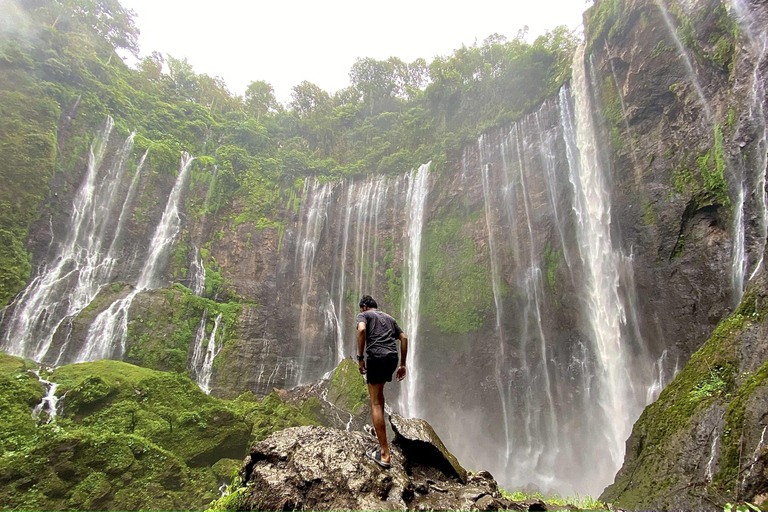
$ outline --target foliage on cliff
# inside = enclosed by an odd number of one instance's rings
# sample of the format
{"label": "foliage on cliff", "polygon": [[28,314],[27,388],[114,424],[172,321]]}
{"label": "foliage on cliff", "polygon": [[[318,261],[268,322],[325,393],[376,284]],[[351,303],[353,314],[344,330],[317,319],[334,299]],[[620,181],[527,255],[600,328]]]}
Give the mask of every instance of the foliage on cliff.
{"label": "foliage on cliff", "polygon": [[218,495],[218,486],[226,480],[235,460],[241,460],[250,445],[278,429],[315,423],[298,409],[284,404],[274,394],[259,402],[248,393],[233,401],[221,400],[204,394],[193,382],[181,375],[159,372],[116,361],[102,361],[64,366],[51,373],[47,379],[59,384],[56,394],[60,397],[61,414],[50,424],[39,424],[32,416],[32,407],[40,402],[45,391],[26,361],[0,353],[0,500],[6,509],[91,510],[134,510],[138,509],[199,510]]}
{"label": "foliage on cliff", "polygon": [[242,97],[231,94],[221,79],[195,73],[187,61],[154,53],[131,70],[115,51],[119,49],[135,52],[138,34],[133,12],[122,7],[117,0],[46,2],[23,2],[11,24],[20,27],[0,43],[0,96],[2,100],[0,160],[4,176],[12,176],[0,187],[1,245],[0,306],[6,303],[27,281],[30,269],[24,243],[30,224],[36,219],[55,171],[62,172],[68,184],[76,186],[86,158],[90,135],[109,113],[123,135],[136,130],[135,154],[149,150],[148,159],[154,171],[175,173],[180,149],[198,156],[192,187],[199,183],[208,188],[208,201],[190,204],[193,216],[229,209],[238,201],[233,217],[263,225],[277,221],[286,203],[295,202],[295,181],[303,175],[321,175],[328,179],[374,173],[400,173],[431,159],[439,172],[448,153],[485,128],[520,117],[542,101],[568,79],[575,36],[561,27],[528,44],[521,34],[509,41],[495,33],[481,45],[465,46],[448,56],[406,63],[394,57],[384,61],[360,58],[350,70],[351,86],[332,95],[305,81],[293,88],[293,99],[286,109],[275,100],[270,84],[255,80]]}

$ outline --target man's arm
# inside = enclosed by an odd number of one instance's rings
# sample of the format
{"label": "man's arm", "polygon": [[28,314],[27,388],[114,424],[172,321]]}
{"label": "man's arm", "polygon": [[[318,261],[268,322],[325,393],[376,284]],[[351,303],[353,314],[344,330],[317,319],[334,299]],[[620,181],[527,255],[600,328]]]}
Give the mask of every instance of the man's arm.
{"label": "man's arm", "polygon": [[[366,322],[358,322],[357,341],[357,356],[363,356],[365,347],[366,335]],[[361,374],[366,374],[365,360],[359,360],[359,370]]]}
{"label": "man's arm", "polygon": [[398,381],[402,381],[405,377],[406,373],[406,360],[408,348],[408,339],[405,333],[401,332],[399,336],[400,340],[400,364],[398,368],[396,373],[396,377]]}

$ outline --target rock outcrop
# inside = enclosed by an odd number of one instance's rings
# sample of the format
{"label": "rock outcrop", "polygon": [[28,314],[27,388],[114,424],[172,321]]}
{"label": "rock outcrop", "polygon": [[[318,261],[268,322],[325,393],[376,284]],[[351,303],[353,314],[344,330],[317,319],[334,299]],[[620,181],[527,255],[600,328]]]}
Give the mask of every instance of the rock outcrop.
{"label": "rock outcrop", "polygon": [[[391,444],[392,464],[388,469],[382,468],[365,454],[378,445],[374,436],[359,432],[350,432],[332,428],[313,426],[291,428],[276,433],[252,447],[250,454],[244,461],[240,474],[244,487],[238,492],[243,493],[238,510],[547,510],[547,505],[537,500],[514,502],[503,498],[490,472],[467,473],[445,448],[430,426],[422,420],[408,420],[392,417],[393,428],[404,435],[397,435]],[[413,448],[412,443],[424,444],[417,455]]]}
{"label": "rock outcrop", "polygon": [[768,502],[768,448],[766,434],[768,430],[768,366],[768,277],[764,274],[749,289],[738,310],[720,324],[711,337],[652,405],[646,409],[636,424],[628,441],[626,459],[613,484],[604,491],[600,499],[627,510],[703,510],[722,509],[725,504],[745,500],[762,507]]}

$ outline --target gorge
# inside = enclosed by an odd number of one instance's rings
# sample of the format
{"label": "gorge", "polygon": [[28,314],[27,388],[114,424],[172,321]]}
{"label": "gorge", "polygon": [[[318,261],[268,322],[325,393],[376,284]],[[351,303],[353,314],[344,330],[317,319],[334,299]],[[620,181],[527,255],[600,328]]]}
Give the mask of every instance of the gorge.
{"label": "gorge", "polygon": [[[171,77],[151,75],[153,62],[145,60],[143,72],[102,63],[115,48],[93,50],[102,71],[69,66],[83,76],[58,78],[56,64],[39,49],[67,37],[52,27],[43,42],[4,41],[0,95],[12,113],[38,123],[27,131],[9,120],[0,131],[21,140],[5,145],[44,178],[37,200],[20,193],[24,181],[9,181],[1,201],[9,212],[26,204],[35,212],[16,226],[1,228],[23,242],[21,255],[3,256],[4,267],[23,264],[31,254],[32,268],[2,279],[7,304],[0,315],[0,350],[42,364],[37,415],[56,416],[57,399],[79,420],[89,409],[63,393],[88,395],[70,374],[106,359],[189,377],[209,396],[193,399],[208,407],[228,410],[217,415],[216,428],[235,430],[246,446],[248,419],[221,426],[218,417],[239,418],[247,400],[263,399],[276,411],[273,393],[330,379],[340,362],[355,354],[354,317],[362,294],[372,294],[398,320],[411,339],[407,380],[388,389],[388,403],[400,415],[426,419],[466,468],[489,471],[504,489],[571,495],[589,493],[626,508],[706,509],[739,500],[755,501],[765,493],[766,293],[763,267],[768,235],[766,89],[768,4],[755,0],[599,0],[585,14],[585,39],[554,32],[534,44],[491,41],[429,65],[431,84],[415,95],[374,92],[374,82],[331,97],[312,91],[310,108],[302,110],[298,88],[292,110],[254,115],[240,99],[186,99],[191,93]],[[310,407],[300,406],[283,426],[313,422]],[[447,68],[463,56],[470,72],[454,83]],[[131,396],[121,383],[103,396]],[[324,123],[330,119],[348,132],[336,136]],[[148,109],[139,106],[154,94],[164,99]],[[21,94],[24,82],[49,84]],[[215,113],[216,101],[239,104]],[[676,457],[658,455],[651,446],[662,446]]]}

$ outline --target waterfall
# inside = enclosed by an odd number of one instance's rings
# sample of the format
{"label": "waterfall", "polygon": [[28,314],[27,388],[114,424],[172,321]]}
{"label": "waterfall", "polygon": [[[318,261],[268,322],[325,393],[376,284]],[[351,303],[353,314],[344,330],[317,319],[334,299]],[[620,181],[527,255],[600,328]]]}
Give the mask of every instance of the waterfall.
{"label": "waterfall", "polygon": [[192,290],[195,295],[202,297],[205,292],[206,273],[205,268],[199,248],[194,245],[194,254],[190,265],[189,274],[190,289]]}
{"label": "waterfall", "polygon": [[741,301],[744,291],[746,269],[748,264],[746,250],[746,237],[744,219],[745,193],[745,184],[743,180],[739,184],[739,191],[736,204],[734,209],[735,215],[733,230],[733,245],[731,263],[731,279],[733,291],[733,296],[732,301],[735,308]]}
{"label": "waterfall", "polygon": [[206,330],[207,326],[208,311],[206,308],[203,312],[200,322],[195,333],[195,337],[191,345],[192,354],[188,358],[188,369],[190,373],[190,376],[194,381],[199,383],[200,379],[199,373],[205,359],[206,351],[205,341],[207,332]]}
{"label": "waterfall", "polygon": [[352,210],[352,205],[354,194],[354,187],[349,185],[347,191],[344,209],[344,218],[343,241],[341,252],[339,258],[341,268],[340,271],[340,283],[338,289],[338,301],[335,310],[339,318],[337,335],[336,340],[336,358],[337,364],[343,359],[345,342],[344,335],[344,328],[345,322],[343,317],[346,310],[345,305],[345,296],[346,290],[345,286],[346,278],[346,258],[349,239],[349,233]]}
{"label": "waterfall", "polygon": [[734,298],[736,302],[740,301],[744,286],[744,280],[748,274],[751,280],[762,267],[768,233],[768,199],[766,195],[766,173],[768,173],[768,130],[765,80],[760,71],[768,57],[768,35],[765,28],[766,20],[760,19],[744,0],[732,0],[732,7],[740,27],[748,42],[749,55],[753,60],[752,82],[748,121],[755,133],[746,155],[750,168],[756,171],[750,187],[754,194],[754,198],[748,198],[755,202],[759,220],[755,236],[758,240],[757,262],[750,272],[747,252],[745,248],[744,217],[744,184],[742,183],[738,216],[741,239],[741,248],[736,248],[738,252],[734,260],[734,268],[737,264],[736,258],[741,257],[740,275],[735,277],[735,288],[740,285],[738,296]]}
{"label": "waterfall", "polygon": [[179,172],[160,221],[151,240],[146,261],[136,286],[125,298],[114,301],[109,307],[98,315],[88,329],[86,341],[76,357],[76,362],[94,361],[100,359],[119,359],[125,354],[128,326],[128,314],[134,299],[140,292],[154,287],[159,284],[157,275],[166,261],[172,245],[180,229],[179,203],[185,189],[190,166],[194,158],[182,152]]}
{"label": "waterfall", "polygon": [[419,363],[419,315],[421,284],[421,251],[422,233],[427,194],[429,189],[429,163],[420,166],[418,170],[410,173],[407,178],[407,187],[405,209],[408,246],[404,256],[405,269],[401,318],[403,328],[409,338],[409,343],[406,379],[404,381],[404,390],[400,395],[400,405],[404,415],[412,417],[419,414],[418,400],[420,396]]}
{"label": "waterfall", "polygon": [[714,468],[716,463],[717,449],[717,444],[720,438],[720,433],[716,432],[713,438],[710,450],[710,457],[707,464],[706,469],[706,476],[707,482],[712,482],[714,474]]}
{"label": "waterfall", "polygon": [[215,318],[213,328],[210,335],[207,340],[205,336],[206,330],[206,325],[207,311],[205,311],[202,318],[194,344],[194,354],[191,362],[191,366],[194,370],[194,377],[200,388],[207,394],[211,393],[210,384],[213,368],[213,362],[223,347],[223,344],[217,344],[217,336],[222,316],[221,312]]}
{"label": "waterfall", "polygon": [[46,389],[46,393],[39,404],[34,407],[32,412],[32,416],[36,421],[40,421],[42,412],[46,412],[46,418],[41,422],[44,424],[54,422],[59,410],[57,410],[59,399],[55,394],[58,384],[44,379],[40,377],[39,370],[34,370],[33,372]]}
{"label": "waterfall", "polygon": [[168,254],[181,226],[181,219],[179,213],[181,198],[186,186],[190,165],[194,159],[190,154],[182,153],[179,172],[177,179],[171,192],[160,222],[156,229],[149,248],[147,262],[143,268],[138,281],[137,288],[142,289],[149,289],[158,285],[157,281],[159,269],[158,265],[166,263]]}
{"label": "waterfall", "polygon": [[106,257],[109,267],[109,271],[104,273],[109,277],[116,261],[117,256],[116,252],[124,226],[132,207],[139,181],[141,180],[142,170],[148,154],[148,150],[146,150],[139,161],[124,202],[119,215],[117,224],[113,238]]}
{"label": "waterfall", "polygon": [[[49,354],[54,335],[64,320],[77,314],[91,302],[102,286],[108,282],[113,268],[115,248],[122,226],[119,218],[115,226],[113,214],[119,202],[122,181],[133,145],[133,133],[128,137],[117,151],[109,166],[101,167],[114,126],[112,118],[108,117],[103,128],[95,136],[90,147],[86,173],[73,201],[73,209],[64,242],[59,246],[54,260],[41,266],[35,277],[11,306],[12,310],[2,345],[8,353],[40,361],[53,358],[53,354]],[[130,192],[123,198],[120,218],[132,199]],[[106,242],[111,243],[108,250],[104,251]],[[139,173],[143,158],[136,173]]]}
{"label": "waterfall", "polygon": [[297,384],[303,384],[314,379],[315,375],[306,371],[308,364],[308,349],[316,339],[316,333],[308,331],[308,321],[310,310],[311,296],[316,289],[313,285],[313,272],[317,247],[326,224],[328,209],[334,188],[334,184],[329,182],[321,185],[315,180],[308,180],[305,189],[305,197],[301,201],[307,206],[303,232],[297,247],[297,256],[299,261],[301,304],[298,334],[298,344],[301,348],[299,363],[299,371],[297,377]]}
{"label": "waterfall", "polygon": [[[502,372],[506,363],[505,356],[505,340],[501,322],[502,306],[500,269],[497,254],[496,240],[492,223],[489,172],[490,165],[487,161],[488,153],[483,135],[478,138],[478,146],[480,157],[480,166],[486,225],[488,232],[488,240],[491,280],[495,311],[495,328],[499,342],[499,347],[496,361],[495,378],[502,410],[505,444],[504,462],[506,466],[511,454],[511,435],[509,423],[508,398],[502,376]],[[462,160],[466,167],[466,154]],[[463,173],[467,175],[467,170],[463,168]]]}
{"label": "waterfall", "polygon": [[[573,92],[575,107],[575,134],[569,133],[565,140],[576,143],[576,148],[570,147],[571,181],[574,193],[573,209],[577,220],[577,235],[580,253],[585,266],[587,311],[592,330],[591,339],[598,366],[597,378],[599,385],[597,401],[603,413],[595,419],[601,424],[606,449],[610,458],[604,462],[609,474],[614,474],[623,462],[624,444],[634,420],[638,414],[628,387],[628,357],[624,352],[621,336],[621,325],[627,322],[618,291],[619,281],[617,255],[613,249],[610,232],[611,220],[609,193],[601,167],[592,115],[592,109],[585,70],[585,47],[582,43],[574,55],[573,76]],[[569,125],[565,131],[573,130]]]}

